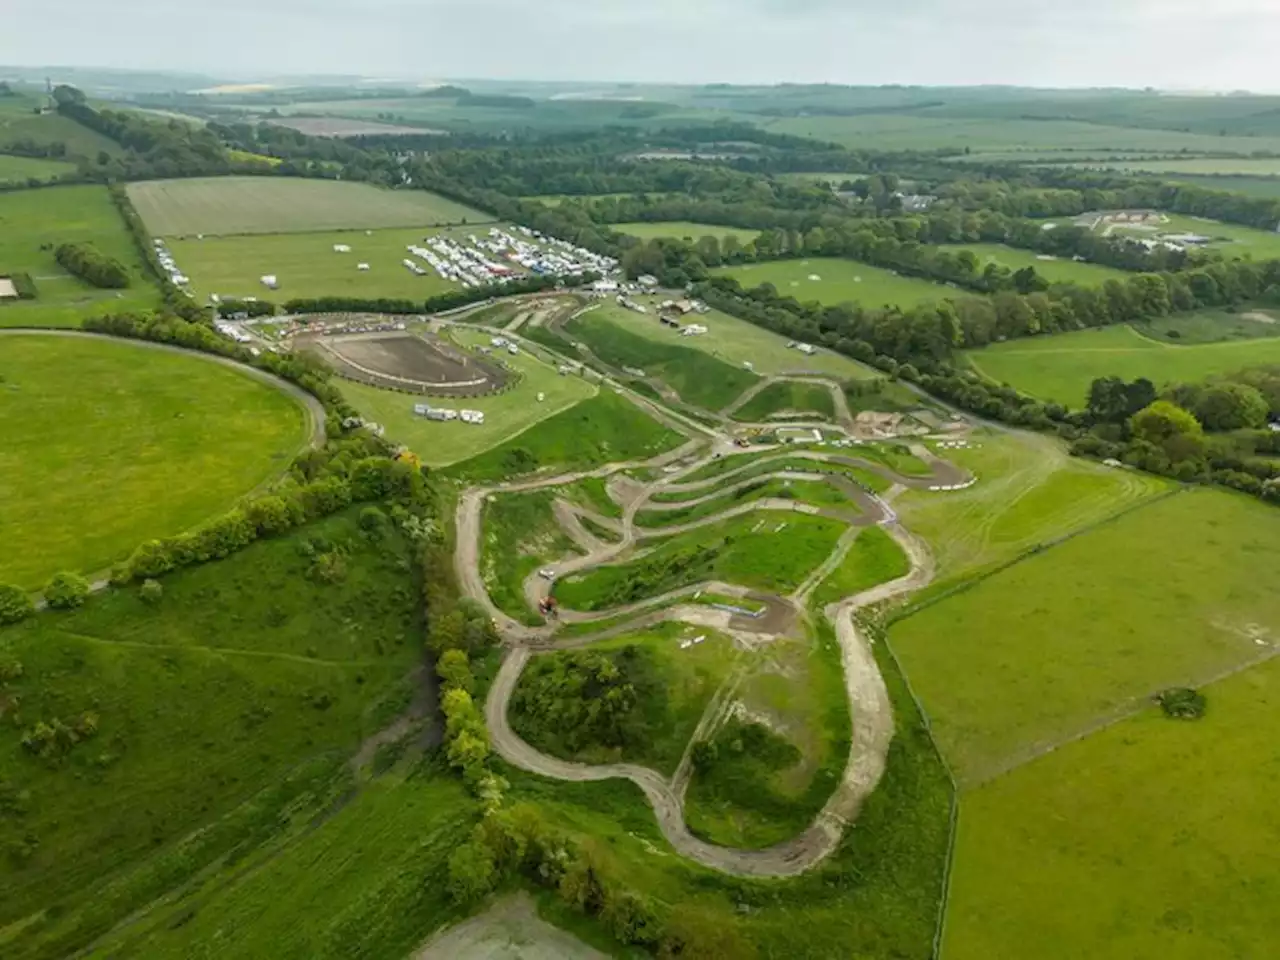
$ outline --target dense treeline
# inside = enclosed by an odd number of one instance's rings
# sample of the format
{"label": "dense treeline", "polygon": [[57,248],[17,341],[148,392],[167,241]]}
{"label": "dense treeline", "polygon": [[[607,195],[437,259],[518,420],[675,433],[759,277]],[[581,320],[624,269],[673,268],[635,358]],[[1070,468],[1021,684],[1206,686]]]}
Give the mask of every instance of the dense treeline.
{"label": "dense treeline", "polygon": [[1018,169],[1002,171],[1008,178],[1032,178],[1036,184],[1027,188],[1014,188],[999,180],[987,184],[957,183],[943,189],[943,194],[967,209],[988,209],[1015,216],[1042,217],[1075,215],[1091,211],[1114,209],[1151,209],[1218,220],[1271,231],[1280,226],[1280,199],[1253,197],[1243,194],[1151,179],[1139,180],[1069,168]]}
{"label": "dense treeline", "polygon": [[513,282],[458,289],[421,301],[398,298],[350,298],[344,297],[298,298],[286,301],[283,306],[287,314],[325,313],[376,313],[396,315],[412,315],[440,313],[499,297],[524,295],[560,289],[573,289],[595,282],[600,275],[588,273],[578,277],[534,276]]}
{"label": "dense treeline", "polygon": [[22,272],[7,275],[7,279],[11,282],[19,299],[26,300],[36,299],[38,295],[38,290],[34,280],[28,273]]}
{"label": "dense treeline", "polygon": [[1126,280],[1109,280],[1099,289],[1060,284],[1027,295],[1006,291],[989,298],[961,297],[907,310],[896,307],[873,309],[854,304],[827,306],[816,303],[802,304],[767,284],[747,291],[733,278],[719,277],[700,282],[695,292],[713,306],[795,338],[820,343],[864,360],[879,353],[904,363],[945,359],[957,348],[980,347],[999,340],[1103,326],[1252,301],[1280,283],[1280,261],[1215,263],[1181,274],[1140,274]]}
{"label": "dense treeline", "polygon": [[124,188],[116,183],[109,187],[109,193],[128,229],[138,251],[147,265],[152,278],[160,288],[166,310],[191,323],[199,323],[208,319],[209,313],[198,305],[169,279],[168,273],[160,262],[149,232]]}
{"label": "dense treeline", "polygon": [[122,289],[129,286],[130,280],[127,268],[117,260],[107,256],[89,244],[81,243],[68,243],[57,246],[55,253],[55,258],[59,264],[70,273],[97,287],[107,289]]}
{"label": "dense treeline", "polygon": [[60,141],[48,142],[38,142],[25,137],[17,140],[5,142],[0,148],[0,153],[39,159],[64,159],[67,155],[67,147],[65,143]]}
{"label": "dense treeline", "polygon": [[1280,366],[1263,366],[1200,383],[1171,384],[1159,397],[1151,381],[1141,380],[1129,383],[1114,377],[1093,381],[1086,410],[1072,417],[1075,425],[1085,432],[1074,441],[1072,451],[1079,455],[1112,460],[1186,482],[1218,483],[1280,504],[1280,434],[1268,428],[1268,420],[1280,420]]}

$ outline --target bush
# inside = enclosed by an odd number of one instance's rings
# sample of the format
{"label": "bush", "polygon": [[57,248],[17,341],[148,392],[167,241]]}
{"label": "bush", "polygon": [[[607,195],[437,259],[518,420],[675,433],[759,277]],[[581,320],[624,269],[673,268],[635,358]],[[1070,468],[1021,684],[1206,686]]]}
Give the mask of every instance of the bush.
{"label": "bush", "polygon": [[19,299],[28,300],[36,299],[38,295],[36,284],[29,274],[24,273],[11,274],[7,277],[11,282]]}
{"label": "bush", "polygon": [[163,586],[157,581],[153,579],[147,579],[142,583],[139,593],[140,598],[146,603],[153,606],[159,603],[163,596]]}
{"label": "bush", "polygon": [[14,624],[23,620],[34,614],[35,610],[34,604],[28,594],[20,588],[12,585],[0,584],[0,625]]}
{"label": "bush", "polygon": [[90,585],[85,579],[73,573],[64,572],[56,575],[44,589],[43,594],[48,606],[53,609],[62,610],[74,609],[82,605],[90,593]]}
{"label": "bush", "polygon": [[105,255],[89,244],[61,244],[55,252],[55,259],[66,270],[96,287],[107,289],[123,289],[129,286],[130,279],[126,267],[118,261]]}
{"label": "bush", "polygon": [[1199,691],[1189,688],[1174,688],[1160,693],[1156,698],[1166,716],[1173,719],[1190,720],[1197,720],[1204,716],[1207,704],[1206,698]]}

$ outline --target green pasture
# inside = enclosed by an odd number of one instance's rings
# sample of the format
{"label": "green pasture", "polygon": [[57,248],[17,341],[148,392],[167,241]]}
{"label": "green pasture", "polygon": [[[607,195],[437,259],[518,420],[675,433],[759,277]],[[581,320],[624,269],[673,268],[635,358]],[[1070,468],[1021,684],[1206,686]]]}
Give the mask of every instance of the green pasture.
{"label": "green pasture", "polygon": [[1007,383],[1042,400],[1059,402],[1077,410],[1085,405],[1091,381],[1103,377],[1118,376],[1130,381],[1143,376],[1159,386],[1173,382],[1191,382],[1257,365],[1280,362],[1280,338],[1256,339],[1197,345],[1179,346],[1148,339],[1126,325],[1006,342],[964,354],[972,368],[993,381]]}
{"label": "green pasture", "polygon": [[1040,276],[1050,283],[1070,283],[1082,286],[1099,286],[1111,279],[1128,279],[1132,274],[1114,268],[1067,259],[1053,258],[1044,259],[1032,252],[999,244],[959,244],[942,247],[955,253],[967,250],[975,254],[980,260],[980,272],[989,264],[994,263],[1014,271],[1032,266]]}
{"label": "green pasture", "polygon": [[494,222],[492,217],[422,190],[392,190],[354,182],[278,177],[213,177],[139,182],[128,185],[129,196],[152,235],[164,237],[207,236],[435,226]]}
{"label": "green pasture", "polygon": [[699,316],[694,321],[709,328],[705,335],[684,337],[679,333],[661,325],[657,320],[656,311],[664,297],[635,298],[649,308],[649,315],[642,315],[613,304],[605,304],[597,314],[623,325],[632,332],[658,342],[674,342],[706,352],[735,367],[750,363],[758,375],[809,374],[847,379],[869,379],[881,376],[877,371],[843,355],[822,348],[809,356],[789,347],[786,338],[746,321],[714,310]]}
{"label": "green pasture", "polygon": [[771,132],[837,143],[855,150],[951,150],[957,152],[1041,151],[1068,148],[1072,150],[1231,153],[1248,156],[1259,150],[1280,151],[1280,137],[1221,136],[1107,125],[1067,120],[1046,120],[924,116],[901,113],[846,116],[790,117],[764,120],[761,125]]}
{"label": "green pasture", "polygon": [[1220,190],[1238,193],[1257,198],[1280,199],[1280,176],[1269,176],[1195,175],[1177,174],[1177,182],[1214,190]]}
{"label": "green pasture", "polygon": [[[151,285],[141,255],[104,186],[68,186],[0,193],[0,275],[23,272],[34,278],[38,294],[35,300],[0,302],[0,328],[22,326],[76,327],[84,317],[104,314],[152,310],[160,306],[159,292]],[[54,259],[54,247],[67,242],[87,243],[128,266],[132,285],[124,290],[101,290],[67,273]]]}
{"label": "green pasture", "polygon": [[1280,310],[1268,307],[1246,307],[1234,311],[1211,310],[1188,314],[1178,314],[1155,318],[1133,326],[1138,332],[1151,339],[1176,345],[1205,344],[1275,337],[1280,337]]}
{"label": "green pasture", "polygon": [[722,242],[726,239],[732,237],[744,245],[753,242],[759,235],[761,231],[684,221],[640,222],[610,224],[610,228],[618,232],[646,240],[665,238],[694,241],[712,235]]}
{"label": "green pasture", "polygon": [[665,539],[632,560],[599,567],[558,580],[554,595],[569,610],[601,611],[646,599],[712,578],[761,590],[786,593],[796,589],[810,572],[830,556],[847,525],[839,521],[791,511],[765,511],[749,514]]}
{"label": "green pasture", "polygon": [[871,588],[906,576],[910,571],[909,561],[902,549],[893,538],[880,527],[872,526],[861,531],[843,561],[817,588],[812,597],[813,604],[820,608],[832,603],[837,603]]}
{"label": "green pasture", "polygon": [[489,446],[469,459],[452,465],[445,475],[465,483],[495,483],[538,471],[567,471],[588,469],[610,463],[649,459],[679,446],[685,441],[682,436],[659,423],[635,405],[611,390],[603,391],[539,422],[536,427],[505,439],[497,446]]}
{"label": "green pasture", "polygon": [[124,155],[124,149],[113,140],[86,127],[67,117],[54,113],[36,115],[27,110],[0,113],[0,145],[22,141],[28,141],[44,146],[60,143],[65,144],[68,157],[83,158],[95,163],[101,153],[115,158]]}
{"label": "green pasture", "polygon": [[1111,469],[1095,462],[1069,457],[1060,441],[1031,433],[984,431],[971,434],[967,449],[936,449],[938,455],[972,472],[978,481],[966,490],[950,492],[906,491],[894,504],[906,527],[927,541],[938,567],[937,591],[958,580],[992,568],[1170,489],[1168,482],[1133,471]]}
{"label": "green pasture", "polygon": [[[847,511],[851,515],[860,511],[846,494],[833,484],[823,481],[760,477],[758,481],[733,492],[714,497],[702,503],[676,510],[643,510],[636,514],[635,521],[639,527],[664,528],[686,525],[743,505],[766,499],[775,499],[807,504],[823,508]],[[708,492],[704,491],[700,496],[706,496]]]}
{"label": "green pasture", "polygon": [[59,570],[98,573],[129,554],[141,541],[178,534],[231,507],[241,497],[283,472],[311,434],[307,412],[284,392],[200,355],[171,353],[124,341],[13,334],[0,336],[0,539],[0,580],[34,589]]}
{"label": "green pasture", "polygon": [[[409,447],[430,467],[445,467],[479,455],[570,409],[596,395],[596,387],[577,375],[559,375],[552,367],[523,350],[518,356],[503,356],[503,361],[521,375],[520,382],[503,394],[447,402],[459,409],[473,409],[486,413],[485,422],[478,426],[457,421],[435,422],[416,415],[413,408],[423,398],[349,381],[340,384],[344,395],[364,416],[383,425],[389,437]],[[455,328],[451,335],[461,343],[473,344],[489,338]],[[543,402],[536,401],[539,394],[544,396]]]}
{"label": "green pasture", "polygon": [[779,381],[768,386],[732,414],[732,418],[738,422],[755,423],[781,417],[817,418],[830,420],[835,418],[835,404],[830,387],[819,384],[793,381]]}
{"label": "green pasture", "polygon": [[478,803],[441,761],[428,762],[378,778],[340,804],[280,813],[295,818],[288,836],[268,849],[254,851],[252,856],[201,876],[170,900],[159,902],[105,939],[94,956],[132,956],[167,960],[212,960],[217,954],[279,960],[350,960],[355,957],[409,957],[441,926],[465,916],[448,894],[448,858],[479,817]]}
{"label": "green pasture", "polygon": [[851,260],[832,258],[811,258],[802,260],[787,260],[720,268],[712,271],[714,275],[731,276],[748,289],[768,283],[773,285],[780,295],[793,297],[801,302],[817,301],[827,305],[857,303],[866,308],[898,307],[904,309],[962,295],[964,291],[926,280],[898,275],[892,271]]}
{"label": "green pasture", "polygon": [[[424,262],[425,276],[414,275],[403,264],[409,245],[422,245],[425,238],[441,232],[428,227],[309,233],[281,233],[171,240],[167,244],[179,268],[192,280],[191,289],[202,304],[213,293],[225,298],[255,297],[277,300],[329,297],[425,299],[460,289],[459,284],[442,278]],[[266,274],[277,276],[278,290],[267,290],[259,279]],[[350,253],[334,253],[334,245],[350,246]],[[367,263],[369,271],[359,271],[357,265]]]}
{"label": "green pasture", "polygon": [[1180,493],[1145,506],[1032,557],[896,623],[890,635],[904,667],[930,715],[938,744],[962,783],[977,784],[1132,710],[1163,688],[1198,685],[1263,655],[1280,614],[1280,514],[1244,496],[1202,490]]}
{"label": "green pasture", "polygon": [[565,203],[589,203],[601,200],[632,200],[638,196],[650,199],[663,199],[669,194],[661,193],[643,193],[639,194],[617,193],[610,194],[594,194],[584,195],[562,194],[520,196],[520,200],[541,203],[547,206],[557,207]]}
{"label": "green pasture", "polygon": [[0,183],[25,183],[30,180],[47,181],[66,173],[75,173],[76,165],[66,162],[0,154]]}
{"label": "green pasture", "polygon": [[1263,177],[1280,176],[1280,158],[1239,157],[1223,157],[1219,156],[1153,160],[1123,159],[1106,163],[1082,162],[1071,166],[1095,168],[1101,167],[1135,173],[1158,174],[1163,179],[1180,179],[1185,175],[1213,176],[1222,175],[1249,177]]}
{"label": "green pasture", "polygon": [[[521,694],[536,686],[535,675],[542,663],[542,656],[534,660],[521,679],[512,700],[511,725],[527,742],[554,756],[591,764],[627,762],[647,766],[669,776],[674,774],[696,728],[717,690],[722,686],[741,655],[730,638],[706,627],[670,621],[640,632],[627,634],[591,645],[590,651],[608,656],[631,646],[645,650],[655,675],[646,679],[656,683],[651,702],[641,702],[636,707],[645,717],[645,741],[630,748],[596,745],[573,753],[562,744],[563,730],[520,712]],[[549,660],[579,654],[575,652],[542,654]]]}
{"label": "green pasture", "polygon": [[[566,325],[564,333],[574,341],[586,345],[603,363],[620,370],[627,368],[644,371],[646,378],[657,378],[666,384],[687,403],[710,410],[718,410],[726,406],[757,382],[757,376],[739,366],[732,366],[686,344],[696,338],[662,341],[649,339],[633,331],[630,325],[613,319],[617,315],[607,310],[589,313]],[[656,326],[656,318],[646,318]]]}
{"label": "green pasture", "polygon": [[[1280,885],[1272,854],[1280,823],[1269,786],[1275,766],[1274,724],[1280,691],[1280,663],[1274,660],[1203,689],[1209,703],[1205,717],[1195,722],[1169,720],[1153,705],[1119,724],[1064,747],[967,795],[962,800],[943,954],[949,960],[976,960],[1025,954],[1030,943],[1043,960],[1126,960],[1138,956],[1191,960],[1266,957],[1280,939],[1280,917],[1274,908]],[[1223,542],[1218,555],[1232,548]]]}
{"label": "green pasture", "polygon": [[[277,540],[259,541],[231,559],[166,576],[160,601],[148,605],[133,588],[93,596],[78,612],[44,614],[0,632],[0,660],[21,665],[21,677],[7,681],[6,700],[23,704],[20,720],[0,728],[0,778],[7,806],[0,833],[9,856],[0,861],[0,948],[14,960],[72,956],[159,898],[253,853],[280,831],[302,825],[343,791],[346,759],[364,737],[388,725],[413,695],[403,680],[421,655],[420,588],[410,572],[408,545],[392,532],[377,542],[363,537],[351,512]],[[97,734],[71,747],[58,763],[41,761],[19,746],[25,730],[40,721],[74,723],[88,712],[97,718]],[[307,573],[313,561],[299,549],[304,540],[342,551],[345,577],[324,584]]]}
{"label": "green pasture", "polygon": [[538,625],[546,622],[526,602],[523,590],[524,581],[541,567],[579,553],[574,543],[559,527],[553,512],[556,493],[552,491],[532,491],[523,493],[492,495],[483,507],[480,567],[486,589],[493,603],[510,617],[530,625]]}

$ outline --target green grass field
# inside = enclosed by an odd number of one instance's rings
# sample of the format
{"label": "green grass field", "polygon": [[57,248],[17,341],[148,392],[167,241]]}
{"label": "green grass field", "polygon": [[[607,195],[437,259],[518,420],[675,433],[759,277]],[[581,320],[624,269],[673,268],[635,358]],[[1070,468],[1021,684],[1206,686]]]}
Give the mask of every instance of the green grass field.
{"label": "green grass field", "polygon": [[1254,308],[1244,307],[1235,312],[1215,311],[1172,315],[1133,325],[1134,329],[1151,339],[1175,345],[1204,344],[1274,337],[1280,337],[1280,310],[1273,308]]}
{"label": "green grass field", "polygon": [[831,554],[846,526],[839,521],[788,511],[768,511],[749,514],[660,541],[652,551],[630,561],[600,567],[556,581],[555,595],[567,609],[584,611],[601,611],[642,600],[711,578],[764,591],[791,592]]}
{"label": "green grass field", "polygon": [[155,236],[226,235],[411,227],[494,222],[492,217],[421,190],[388,190],[361,183],[274,177],[219,177],[153,181],[129,184],[129,195],[150,232]]}
{"label": "green grass field", "polygon": [[1265,785],[1274,766],[1274,725],[1280,664],[1275,660],[1204,689],[1209,703],[1207,715],[1193,724],[1169,720],[1154,706],[1116,726],[1065,747],[963,798],[943,955],[948,960],[973,960],[1022,954],[1027,944],[1036,944],[1036,956],[1051,960],[1085,957],[1110,960],[1154,955],[1174,960],[1266,956],[1280,937],[1280,921],[1273,906],[1280,889],[1268,840],[1280,834],[1280,817]]}
{"label": "green grass field", "polygon": [[1195,685],[1261,655],[1280,616],[1280,515],[1248,498],[1212,491],[1181,493],[1148,505],[1035,556],[895,624],[890,635],[904,667],[931,716],[937,741],[962,783],[979,783],[1044,749],[1054,747],[1171,686]]}
{"label": "green grass field", "polygon": [[0,183],[24,183],[32,179],[43,181],[51,180],[62,174],[75,172],[76,168],[74,164],[58,161],[6,155],[0,154]]}
{"label": "green grass field", "polygon": [[1100,265],[1053,258],[1046,260],[1029,251],[997,244],[961,244],[943,246],[956,254],[963,250],[969,250],[979,257],[982,269],[993,262],[1015,271],[1032,266],[1040,276],[1051,283],[1072,283],[1084,286],[1099,286],[1110,279],[1125,279],[1132,275],[1124,271]]}
{"label": "green grass field", "polygon": [[758,483],[708,500],[698,505],[672,510],[643,510],[636,514],[635,521],[638,526],[648,528],[660,528],[682,526],[745,504],[764,499],[776,499],[847,511],[852,515],[859,512],[858,508],[842,490],[824,480],[772,479],[761,478]]}
{"label": "green grass field", "polygon": [[784,416],[808,418],[835,419],[835,403],[830,388],[812,383],[782,381],[770,385],[733,413],[732,420],[748,423],[763,422],[774,417]]}
{"label": "green grass field", "polygon": [[[146,957],[156,960],[208,960],[231,955],[262,960],[346,960],[409,956],[440,926],[463,916],[448,894],[448,858],[479,817],[478,804],[442,763],[425,763],[404,773],[395,772],[378,778],[337,809],[317,811],[315,824],[298,823],[286,841],[197,880],[172,901],[160,903],[103,941],[99,955]],[[305,914],[310,919],[301,927],[297,919]]]}
{"label": "green grass field", "polygon": [[648,339],[663,343],[673,342],[709,353],[736,368],[750,362],[757,374],[766,375],[809,373],[846,379],[868,379],[880,377],[879,372],[847,357],[827,350],[819,350],[808,356],[788,347],[787,339],[753,324],[714,310],[698,317],[697,322],[709,328],[706,335],[684,337],[659,323],[654,315],[662,297],[642,297],[637,300],[649,307],[650,315],[641,315],[609,303],[598,310],[598,315],[625,326],[628,330]]}
{"label": "green grass field", "polygon": [[[583,343],[604,363],[618,369],[632,368],[644,371],[644,375],[662,380],[687,403],[709,410],[718,410],[726,406],[757,382],[757,376],[739,366],[733,366],[685,344],[696,338],[684,338],[661,341],[648,339],[633,331],[630,325],[614,319],[617,313],[607,308],[603,311],[590,313],[566,325],[565,334],[573,341]],[[657,319],[647,318],[656,325]]]}
{"label": "green grass field", "polygon": [[906,309],[922,304],[962,295],[963,291],[925,280],[897,275],[890,271],[855,261],[832,258],[811,258],[744,265],[713,270],[713,274],[735,277],[744,287],[753,288],[770,282],[782,296],[791,296],[802,302],[817,301],[829,305],[858,303],[867,308],[894,306]]}
{"label": "green grass field", "polygon": [[238,498],[285,470],[311,434],[306,414],[295,400],[275,388],[197,355],[179,355],[118,341],[11,335],[0,339],[0,519],[0,580],[35,589],[60,569],[96,573],[125,557],[143,540],[177,534],[233,506]]}
{"label": "green grass field", "polygon": [[[414,414],[415,398],[411,395],[346,381],[341,384],[344,395],[365,416],[385,426],[389,437],[409,447],[430,467],[446,467],[477,456],[596,395],[597,388],[579,376],[561,376],[552,368],[525,350],[516,356],[505,356],[504,360],[522,375],[520,382],[507,393],[458,401],[456,407],[482,411],[487,415],[484,425],[471,425],[458,422],[433,422]],[[488,341],[488,337],[455,328],[450,335],[459,342],[469,344]],[[539,393],[545,395],[541,404],[536,400]]]}
{"label": "green grass field", "polygon": [[[160,602],[148,606],[134,589],[94,596],[79,612],[43,615],[0,632],[0,655],[23,665],[22,676],[9,684],[7,703],[22,699],[21,723],[6,723],[0,733],[0,777],[7,799],[0,834],[11,854],[0,862],[0,943],[7,958],[32,960],[72,955],[115,925],[210,867],[229,868],[281,831],[301,826],[350,786],[345,760],[362,738],[386,725],[407,703],[405,677],[421,655],[420,593],[408,566],[408,548],[394,532],[377,542],[364,539],[351,512],[278,540],[260,541],[229,560],[168,575]],[[97,715],[97,735],[74,746],[58,763],[42,762],[19,746],[24,730],[38,721],[73,723],[87,711]],[[328,585],[310,577],[300,542],[320,538],[345,547],[345,579]]]}
{"label": "green grass field", "polygon": [[754,241],[761,231],[682,221],[677,222],[643,222],[610,224],[613,230],[645,240],[668,238],[696,241],[707,236],[713,236],[722,241],[729,237],[734,237],[744,245]]}
{"label": "green grass field", "polygon": [[124,150],[118,143],[68,118],[54,113],[38,116],[24,109],[20,112],[0,112],[0,144],[28,141],[45,146],[57,143],[65,143],[69,156],[95,161],[101,152],[116,157],[123,155]]}
{"label": "green grass field", "polygon": [[[360,298],[401,298],[421,300],[458,289],[460,285],[444,279],[428,268],[426,276],[414,276],[401,262],[408,257],[407,245],[421,245],[424,237],[441,232],[423,227],[403,229],[380,229],[367,236],[365,231],[269,234],[173,240],[167,244],[177,264],[192,281],[191,288],[201,303],[211,294],[234,298],[252,296],[275,298],[279,300],[333,296]],[[279,292],[266,290],[259,279],[266,273],[278,277]],[[351,253],[334,253],[334,244],[351,246]],[[358,263],[369,263],[370,271],[358,271]]]}
{"label": "green grass field", "polygon": [[[160,305],[159,293],[148,279],[144,262],[104,186],[69,186],[0,194],[0,274],[26,272],[35,280],[38,293],[36,300],[0,302],[0,327],[29,326],[74,327],[86,316],[157,309]],[[128,266],[132,285],[126,290],[100,290],[67,273],[57,263],[52,249],[64,242],[85,242]]]}
{"label": "green grass field", "polygon": [[540,567],[578,553],[574,543],[559,527],[552,510],[557,493],[552,491],[532,491],[525,493],[492,496],[484,506],[482,520],[483,539],[480,562],[486,589],[495,605],[514,619],[532,625],[542,624],[546,620],[529,607],[524,598],[523,585],[526,578]]}
{"label": "green grass field", "polygon": [[1162,179],[1182,179],[1184,175],[1232,175],[1257,177],[1280,176],[1280,159],[1247,157],[1207,157],[1203,158],[1148,160],[1117,160],[1106,163],[1081,163],[1074,166],[1113,169],[1136,173],[1160,174]]}
{"label": "green grass field", "polygon": [[1195,175],[1178,174],[1176,181],[1213,190],[1221,190],[1239,193],[1252,197],[1276,199],[1280,197],[1280,176],[1267,176],[1253,177],[1249,176]]}
{"label": "green grass field", "polygon": [[1259,150],[1280,151],[1280,137],[1233,137],[1106,125],[1068,120],[1044,120],[922,116],[900,114],[867,114],[844,117],[836,116],[794,117],[766,120],[762,125],[771,132],[837,143],[853,149],[892,150],[1015,151],[1041,151],[1058,148],[1103,151],[1117,150],[1169,152],[1235,153],[1245,157]]}
{"label": "green grass field", "polygon": [[[557,730],[521,711],[521,686],[527,690],[537,683],[533,675],[543,664],[541,657],[535,660],[522,678],[513,697],[511,720],[514,729],[529,743],[552,755],[587,763],[635,763],[648,766],[668,776],[673,775],[713,695],[727,677],[741,655],[730,638],[708,628],[671,621],[592,645],[591,652],[608,655],[633,646],[645,650],[656,674],[648,679],[657,682],[656,701],[637,705],[645,716],[645,740],[630,749],[596,744],[576,752],[565,747]],[[682,649],[681,644],[702,637],[702,641]],[[543,655],[550,659],[567,656],[561,652]]]}
{"label": "green grass field", "polygon": [[608,463],[647,459],[682,445],[684,437],[654,420],[638,407],[611,390],[604,391],[542,421],[537,426],[450,468],[446,476],[467,483],[493,483],[540,471],[567,471],[588,469]]}
{"label": "green grass field", "polygon": [[1043,400],[1060,402],[1076,410],[1084,406],[1092,380],[1116,375],[1129,381],[1144,376],[1159,386],[1173,382],[1200,381],[1214,375],[1230,373],[1246,367],[1280,362],[1280,339],[1260,339],[1178,347],[1147,338],[1125,325],[1031,339],[1011,341],[964,354],[973,368],[994,381],[1008,383]]}
{"label": "green grass field", "polygon": [[1031,433],[975,432],[967,449],[936,450],[938,454],[972,472],[979,482],[965,491],[946,493],[908,491],[894,504],[908,529],[926,539],[938,565],[938,589],[1008,561],[1036,547],[1083,528],[1171,488],[1165,481],[1140,473],[1106,468],[1102,465],[1068,456],[1060,442]]}
{"label": "green grass field", "polygon": [[906,576],[910,569],[909,561],[899,545],[881,527],[869,527],[860,533],[842,563],[815,590],[812,600],[815,606],[820,607],[846,599],[872,587]]}

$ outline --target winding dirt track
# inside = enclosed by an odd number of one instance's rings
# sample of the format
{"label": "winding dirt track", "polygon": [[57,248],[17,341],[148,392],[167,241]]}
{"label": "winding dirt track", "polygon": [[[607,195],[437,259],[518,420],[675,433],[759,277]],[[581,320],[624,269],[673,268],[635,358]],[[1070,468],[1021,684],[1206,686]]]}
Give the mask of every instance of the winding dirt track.
{"label": "winding dirt track", "polygon": [[[840,648],[852,721],[850,752],[842,779],[808,829],[773,848],[751,850],[720,847],[693,836],[683,818],[683,795],[689,779],[689,763],[683,762],[671,780],[647,767],[631,764],[590,765],[563,760],[540,752],[515,734],[508,721],[509,701],[530,658],[540,652],[585,646],[604,638],[664,620],[703,622],[728,615],[705,608],[671,606],[701,589],[738,596],[750,592],[730,584],[693,584],[625,607],[596,613],[561,612],[561,623],[611,622],[598,633],[557,641],[554,626],[531,628],[515,621],[492,604],[480,571],[483,502],[492,494],[537,490],[568,484],[586,477],[605,477],[639,464],[615,464],[601,469],[466,491],[458,502],[456,570],[464,592],[490,613],[509,648],[484,705],[493,748],[509,763],[539,775],[576,782],[626,778],[642,789],[668,842],[679,854],[712,869],[742,877],[788,877],[813,868],[832,852],[882,776],[894,728],[890,699],[868,638],[860,631],[855,616],[859,611],[918,590],[933,580],[934,566],[923,544],[900,526],[891,506],[850,483],[846,486],[864,512],[857,519],[840,515],[851,526],[833,553],[790,598],[767,597],[772,613],[761,620],[777,625],[805,615],[804,605],[814,588],[841,563],[862,528],[877,522],[897,541],[909,557],[911,569],[906,576],[828,606],[822,613],[834,624]],[[645,540],[703,526],[751,510],[779,506],[764,500],[742,505],[683,526],[639,531],[634,521],[640,509],[680,509],[691,503],[651,503],[654,492],[714,490],[693,504],[724,495],[723,485],[734,475],[768,461],[799,458],[856,466],[878,473],[899,486],[919,489],[962,482],[968,475],[921,447],[915,451],[932,469],[929,477],[904,477],[874,461],[810,451],[778,453],[706,481],[679,481],[715,460],[708,453],[662,479],[645,485],[627,505],[620,526],[621,542],[604,545],[591,537],[574,536],[587,553],[553,565],[559,577],[614,561]],[[703,442],[695,442],[642,465],[659,468],[689,457]],[[549,593],[552,585],[535,574],[525,584],[525,599],[534,604]],[[733,695],[726,686],[707,709],[720,712]],[[705,716],[698,730],[715,725],[715,718]],[[628,394],[631,401],[650,409],[652,403]],[[788,511],[798,506],[793,501],[778,501]]]}

